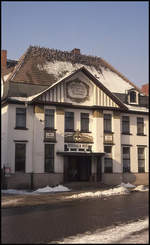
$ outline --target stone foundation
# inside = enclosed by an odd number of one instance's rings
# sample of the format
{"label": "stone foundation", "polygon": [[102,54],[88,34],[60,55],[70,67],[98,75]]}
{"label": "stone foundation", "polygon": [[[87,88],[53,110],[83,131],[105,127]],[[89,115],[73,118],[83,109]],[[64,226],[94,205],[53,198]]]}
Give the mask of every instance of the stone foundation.
{"label": "stone foundation", "polygon": [[[9,176],[5,176],[5,178],[3,178],[4,183],[2,188],[13,189],[36,189],[46,187],[47,185],[53,187],[51,186],[55,186],[59,184],[63,184],[64,186],[64,174],[62,173],[37,173],[33,174],[27,173],[14,173],[16,174],[12,174]],[[103,173],[102,176],[102,180],[97,182],[98,183],[102,183],[108,185],[118,185],[122,183],[120,182],[128,183],[128,182],[134,185],[149,185],[149,174],[147,173]],[[89,183],[96,182],[94,177],[94,179],[89,180]]]}
{"label": "stone foundation", "polygon": [[103,173],[102,176],[102,183],[109,185],[119,185],[121,182],[128,183],[128,182],[132,184],[137,186],[138,185],[149,185],[149,173]]}
{"label": "stone foundation", "polygon": [[51,174],[45,173],[38,174],[22,173],[14,173],[16,174],[12,174],[9,176],[5,176],[5,188],[10,189],[34,189],[46,187],[47,185],[52,186],[53,186],[64,183],[63,182],[63,174],[57,173],[49,173]]}

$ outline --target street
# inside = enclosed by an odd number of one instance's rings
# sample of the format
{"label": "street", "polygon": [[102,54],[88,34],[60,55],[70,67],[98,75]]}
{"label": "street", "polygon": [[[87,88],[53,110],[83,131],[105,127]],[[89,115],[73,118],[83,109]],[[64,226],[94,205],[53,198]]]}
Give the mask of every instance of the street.
{"label": "street", "polygon": [[8,208],[2,209],[2,222],[1,237],[3,244],[13,243],[17,244],[21,244],[25,243],[29,244],[44,243],[49,243],[53,241],[59,241],[70,236],[74,236],[88,232],[93,232],[97,229],[104,229],[107,227],[116,227],[120,225],[146,218],[148,215],[149,206],[148,208],[148,192],[136,192],[128,195],[114,196],[103,198],[96,198],[92,199],[74,200],[70,202],[52,204],[33,207],[28,207]]}

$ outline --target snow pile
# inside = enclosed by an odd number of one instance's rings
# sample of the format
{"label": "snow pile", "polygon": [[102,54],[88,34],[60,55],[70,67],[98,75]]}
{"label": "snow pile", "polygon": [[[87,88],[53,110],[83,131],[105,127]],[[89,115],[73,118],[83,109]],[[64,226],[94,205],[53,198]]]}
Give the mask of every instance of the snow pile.
{"label": "snow pile", "polygon": [[34,193],[39,192],[39,193],[43,193],[52,192],[53,190],[54,189],[48,186],[45,186],[47,187],[36,189],[38,190],[34,191]]}
{"label": "snow pile", "polygon": [[[112,244],[117,243],[115,244],[124,243],[122,244],[126,243],[133,244],[131,243],[138,244],[148,244],[148,229],[149,225],[148,218],[144,219],[146,220],[140,220],[130,223],[126,224],[122,224],[118,226],[110,227],[104,230],[105,229],[97,229],[96,231],[92,232],[86,232],[82,234],[77,234],[76,236],[72,236],[64,238],[62,241],[53,241],[48,244],[65,244]],[[145,233],[141,232],[141,231],[145,230]]]}
{"label": "snow pile", "polygon": [[73,196],[66,197],[67,199],[70,198],[68,199],[75,198],[84,198],[91,197],[89,198],[102,197],[114,195],[122,195],[129,194],[130,192],[127,188],[122,186],[123,187],[118,187],[109,189],[104,191],[88,192],[77,194],[71,195]]}
{"label": "snow pile", "polygon": [[36,189],[38,190],[34,191],[34,193],[38,193],[36,192],[40,193],[55,192],[61,192],[70,191],[70,189],[62,185],[57,185],[59,186],[51,187],[47,186],[44,188]]}
{"label": "snow pile", "polygon": [[141,185],[137,186],[134,190],[135,191],[148,191],[149,189],[150,188],[143,186],[145,185]]}
{"label": "snow pile", "polygon": [[0,191],[4,194],[17,194],[18,196],[18,194],[22,195],[27,194],[31,194],[33,193],[26,190],[22,190],[12,189],[8,189],[6,190],[5,190]]}
{"label": "snow pile", "polygon": [[44,193],[59,192],[71,191],[70,190],[70,189],[62,185],[57,185],[59,186],[51,187],[47,186],[43,188],[40,188],[35,191],[31,192],[30,190],[30,192],[26,190],[18,190],[14,189],[2,190],[2,193],[5,194],[15,194],[20,195],[18,194],[22,195],[20,194],[24,195],[25,193],[25,195],[29,194]]}
{"label": "snow pile", "polygon": [[127,188],[135,188],[136,186],[131,184],[128,182],[127,184],[122,182],[120,185],[117,186],[119,186]]}

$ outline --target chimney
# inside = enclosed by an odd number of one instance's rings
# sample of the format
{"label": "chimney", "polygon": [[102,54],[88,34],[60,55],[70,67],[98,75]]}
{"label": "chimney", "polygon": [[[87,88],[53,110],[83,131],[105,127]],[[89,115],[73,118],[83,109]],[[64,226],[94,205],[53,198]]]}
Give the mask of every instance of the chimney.
{"label": "chimney", "polygon": [[1,50],[1,67],[2,69],[6,69],[7,65],[7,50]]}
{"label": "chimney", "polygon": [[141,91],[146,95],[149,96],[149,84],[146,84],[142,85]]}
{"label": "chimney", "polygon": [[71,52],[75,55],[79,55],[80,53],[80,49],[74,48]]}

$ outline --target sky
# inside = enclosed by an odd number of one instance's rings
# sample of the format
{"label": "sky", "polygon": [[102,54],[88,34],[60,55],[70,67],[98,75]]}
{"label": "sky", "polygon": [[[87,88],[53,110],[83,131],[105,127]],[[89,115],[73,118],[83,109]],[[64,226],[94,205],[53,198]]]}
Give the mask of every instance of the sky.
{"label": "sky", "polygon": [[144,84],[149,82],[148,62],[149,58],[148,53],[148,34],[148,24],[149,16],[148,14],[149,2],[147,1],[76,1],[11,1],[1,1],[1,49],[6,49],[8,59],[19,59],[26,51],[30,45],[61,50],[64,51],[70,51],[74,48],[79,48],[82,54],[101,57],[135,84],[140,87]]}

